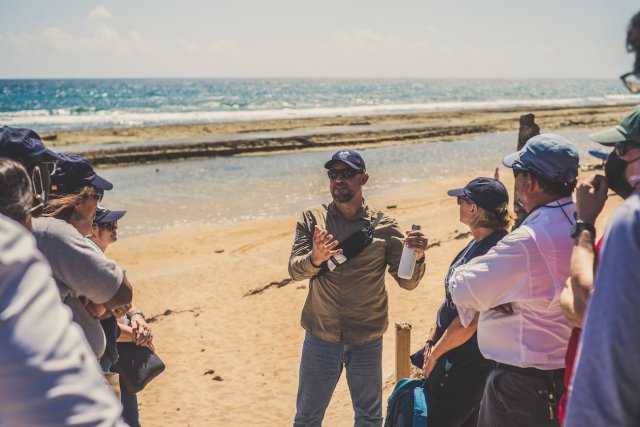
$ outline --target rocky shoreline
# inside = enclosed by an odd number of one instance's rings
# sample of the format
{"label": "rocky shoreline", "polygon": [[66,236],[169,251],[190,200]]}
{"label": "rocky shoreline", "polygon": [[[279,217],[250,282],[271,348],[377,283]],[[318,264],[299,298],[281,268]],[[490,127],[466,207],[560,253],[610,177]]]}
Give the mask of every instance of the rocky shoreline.
{"label": "rocky shoreline", "polygon": [[[559,132],[564,129],[599,128],[615,125],[632,107],[628,105],[536,109],[488,110],[391,115],[285,120],[165,126],[47,133],[41,133],[48,145],[63,152],[68,151],[80,154],[88,158],[94,165],[101,166],[163,162],[185,159],[269,153],[299,150],[319,150],[334,147],[356,147],[406,144],[458,139],[484,133],[517,131],[521,114],[533,113],[543,132]],[[93,145],[90,149],[75,150],[73,145]],[[342,127],[340,132],[324,132],[332,127]],[[288,132],[287,136],[268,136],[283,131]],[[260,136],[246,138],[248,133],[259,133]]]}

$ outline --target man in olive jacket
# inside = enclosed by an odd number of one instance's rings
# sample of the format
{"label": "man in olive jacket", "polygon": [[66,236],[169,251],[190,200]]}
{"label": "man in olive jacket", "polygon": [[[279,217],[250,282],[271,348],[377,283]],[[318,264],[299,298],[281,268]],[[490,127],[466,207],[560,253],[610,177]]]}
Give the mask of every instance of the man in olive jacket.
{"label": "man in olive jacket", "polygon": [[[410,231],[406,241],[407,246],[416,252],[416,263],[412,277],[408,279],[399,278],[397,274],[405,239],[403,233],[394,219],[367,205],[362,194],[362,188],[370,178],[360,154],[350,150],[340,150],[326,163],[333,202],[304,211],[296,226],[296,234],[289,262],[289,273],[294,280],[310,279],[308,296],[301,317],[301,324],[306,331],[300,366],[297,406],[294,426],[320,426],[344,365],[355,414],[355,426],[382,426],[382,337],[388,326],[388,304],[384,278],[386,268],[402,288],[410,290],[416,288],[424,273],[424,254],[428,240],[418,231]],[[372,230],[370,240],[362,229]]]}

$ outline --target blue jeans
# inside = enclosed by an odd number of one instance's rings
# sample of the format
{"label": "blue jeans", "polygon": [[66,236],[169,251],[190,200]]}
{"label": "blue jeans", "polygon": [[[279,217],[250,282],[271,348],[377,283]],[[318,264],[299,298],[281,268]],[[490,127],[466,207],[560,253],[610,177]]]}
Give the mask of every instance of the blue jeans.
{"label": "blue jeans", "polygon": [[122,383],[121,384],[121,403],[123,407],[123,413],[122,415],[125,422],[131,427],[141,427],[139,419],[139,413],[137,395],[135,394],[129,394],[124,391]]}
{"label": "blue jeans", "polygon": [[304,339],[299,375],[299,385],[297,399],[297,409],[294,421],[294,427],[320,426],[327,408],[344,366],[346,370],[346,376],[354,410],[356,427],[382,427],[382,337],[368,343],[357,345],[336,344],[323,341],[307,332]]}

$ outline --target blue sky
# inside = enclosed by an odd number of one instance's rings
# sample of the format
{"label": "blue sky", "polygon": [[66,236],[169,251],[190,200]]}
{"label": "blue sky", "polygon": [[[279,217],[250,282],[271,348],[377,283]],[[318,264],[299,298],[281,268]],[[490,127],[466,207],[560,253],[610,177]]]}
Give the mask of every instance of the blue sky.
{"label": "blue sky", "polygon": [[595,77],[614,78],[630,69],[634,58],[624,50],[625,29],[630,17],[640,9],[637,0],[582,1],[574,0],[465,0],[325,1],[279,0],[185,0],[181,1],[149,0],[108,1],[78,0],[0,1],[0,78],[195,77],[476,77],[489,78],[534,77],[548,78]]}

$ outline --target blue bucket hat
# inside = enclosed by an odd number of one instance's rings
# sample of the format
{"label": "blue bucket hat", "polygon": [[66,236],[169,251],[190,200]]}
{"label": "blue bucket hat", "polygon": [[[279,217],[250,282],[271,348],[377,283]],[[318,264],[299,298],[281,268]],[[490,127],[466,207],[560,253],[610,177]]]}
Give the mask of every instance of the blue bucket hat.
{"label": "blue bucket hat", "polygon": [[0,130],[0,156],[9,158],[19,162],[28,168],[35,163],[40,162],[52,162],[62,159],[61,155],[45,147],[39,135],[31,129],[3,126]]}
{"label": "blue bucket hat", "polygon": [[360,172],[365,172],[366,169],[364,161],[360,155],[360,154],[352,150],[344,149],[346,150],[341,150],[335,153],[329,161],[325,163],[324,167],[328,169],[336,162],[343,162],[351,168],[356,170]]}
{"label": "blue bucket hat", "polygon": [[573,144],[565,138],[556,134],[540,134],[529,139],[524,147],[519,151],[505,157],[502,162],[504,166],[515,169],[525,170],[529,170],[544,178],[553,182],[564,184],[574,182],[578,176],[579,158],[579,154]]}
{"label": "blue bucket hat", "polygon": [[62,194],[66,194],[74,192],[83,187],[91,185],[103,191],[111,190],[114,187],[112,183],[95,173],[88,160],[81,156],[73,154],[61,154],[62,158],[56,162],[56,168],[54,172],[51,176],[52,190],[57,193]]}
{"label": "blue bucket hat", "polygon": [[480,177],[471,181],[463,188],[449,190],[447,194],[452,197],[463,196],[467,197],[477,205],[487,211],[494,213],[500,204],[508,203],[509,199],[508,191],[502,182],[492,178]]}

